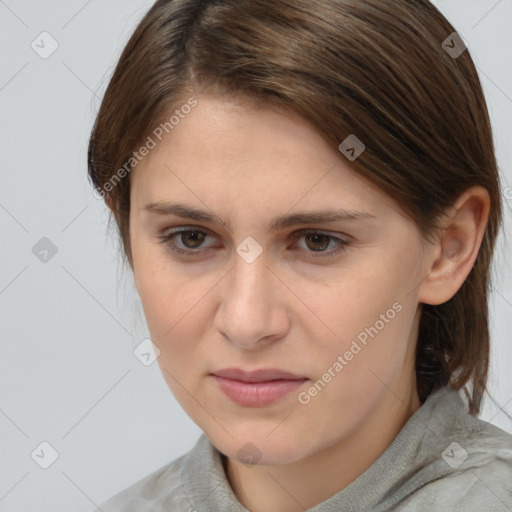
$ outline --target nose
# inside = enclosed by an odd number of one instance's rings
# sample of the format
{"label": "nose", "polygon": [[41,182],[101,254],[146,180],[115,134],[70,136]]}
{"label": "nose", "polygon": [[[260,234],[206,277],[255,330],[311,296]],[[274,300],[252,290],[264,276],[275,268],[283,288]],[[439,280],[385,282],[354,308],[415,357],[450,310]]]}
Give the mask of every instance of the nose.
{"label": "nose", "polygon": [[289,331],[289,320],[286,305],[286,287],[270,267],[264,251],[252,264],[247,262],[235,252],[233,267],[219,289],[220,297],[220,303],[216,313],[214,326],[228,341],[237,346],[246,350],[257,350],[271,342],[283,337]]}

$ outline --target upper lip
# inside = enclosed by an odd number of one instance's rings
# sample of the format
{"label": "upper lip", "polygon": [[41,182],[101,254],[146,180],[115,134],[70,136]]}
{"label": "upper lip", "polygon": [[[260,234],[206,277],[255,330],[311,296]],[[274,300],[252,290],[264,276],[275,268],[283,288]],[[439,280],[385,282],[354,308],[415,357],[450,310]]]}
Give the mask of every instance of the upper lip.
{"label": "upper lip", "polygon": [[265,382],[275,380],[305,380],[306,377],[297,375],[283,370],[271,368],[265,369],[260,369],[252,371],[246,371],[239,368],[226,368],[213,372],[213,375],[246,382]]}

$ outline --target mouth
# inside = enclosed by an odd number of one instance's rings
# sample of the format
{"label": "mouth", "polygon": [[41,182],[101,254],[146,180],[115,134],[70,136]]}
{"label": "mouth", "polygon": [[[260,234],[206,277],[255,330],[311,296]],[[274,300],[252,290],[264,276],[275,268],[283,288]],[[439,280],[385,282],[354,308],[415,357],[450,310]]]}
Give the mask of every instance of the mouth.
{"label": "mouth", "polygon": [[263,369],[249,372],[236,368],[231,368],[214,372],[211,375],[217,383],[220,389],[226,396],[239,405],[250,407],[261,407],[272,403],[284,397],[301,386],[309,379],[306,377],[302,377],[283,370],[273,369]]}

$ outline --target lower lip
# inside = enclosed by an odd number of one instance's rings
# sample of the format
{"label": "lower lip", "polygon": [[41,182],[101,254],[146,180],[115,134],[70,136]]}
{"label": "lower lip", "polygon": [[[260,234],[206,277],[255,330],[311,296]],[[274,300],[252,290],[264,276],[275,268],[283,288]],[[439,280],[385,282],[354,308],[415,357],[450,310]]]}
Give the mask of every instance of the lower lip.
{"label": "lower lip", "polygon": [[217,376],[213,375],[221,390],[234,402],[240,405],[254,407],[259,407],[264,406],[276,401],[300,387],[307,379],[295,380],[276,380],[264,382],[257,382],[251,383]]}

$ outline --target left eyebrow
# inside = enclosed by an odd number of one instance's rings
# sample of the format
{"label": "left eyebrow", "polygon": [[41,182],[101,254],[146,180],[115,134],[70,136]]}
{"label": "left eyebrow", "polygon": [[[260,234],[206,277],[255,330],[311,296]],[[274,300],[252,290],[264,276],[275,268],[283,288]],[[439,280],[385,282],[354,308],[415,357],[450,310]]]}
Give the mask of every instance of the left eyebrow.
{"label": "left eyebrow", "polygon": [[[368,212],[342,209],[329,209],[325,210],[317,210],[286,215],[276,217],[271,220],[269,232],[274,232],[301,224],[319,224],[336,222],[341,221],[353,221],[375,219],[376,217]],[[229,219],[226,223],[218,216],[214,213],[178,203],[160,202],[153,202],[146,205],[142,210],[161,215],[173,215],[181,218],[218,225],[224,225],[231,231],[231,223]]]}

